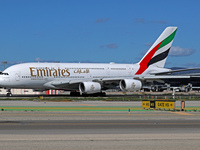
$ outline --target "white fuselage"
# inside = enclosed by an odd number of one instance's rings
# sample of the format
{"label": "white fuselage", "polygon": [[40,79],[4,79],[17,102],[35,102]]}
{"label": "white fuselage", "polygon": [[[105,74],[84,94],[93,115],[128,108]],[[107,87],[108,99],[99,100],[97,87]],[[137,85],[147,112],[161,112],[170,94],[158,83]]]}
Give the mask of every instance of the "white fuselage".
{"label": "white fuselage", "polygon": [[[117,80],[119,81],[125,79],[133,79],[137,76],[144,76],[152,71],[159,71],[159,68],[156,67],[150,67],[141,75],[135,75],[135,74],[139,68],[139,64],[116,64],[112,63],[108,64],[99,63],[101,64],[87,63],[25,63],[21,64],[15,65],[6,69],[0,76],[0,87],[13,88],[27,88],[43,90],[48,89],[55,89],[78,90],[78,84],[72,84],[69,86],[66,85],[60,88],[51,85],[53,82],[58,83],[79,83],[87,81],[95,81],[99,82],[103,79],[109,82],[109,80]],[[108,85],[106,86],[101,88],[103,89],[113,88],[117,85]],[[162,70],[165,68],[160,68]]]}
{"label": "white fuselage", "polygon": [[22,88],[45,89],[44,84],[51,81],[72,81],[91,80],[107,78],[133,78],[134,74],[135,74],[139,67],[139,65],[137,64],[103,64],[83,63],[23,63],[25,64],[20,64],[12,66],[6,69],[0,77],[0,87],[21,88]]}

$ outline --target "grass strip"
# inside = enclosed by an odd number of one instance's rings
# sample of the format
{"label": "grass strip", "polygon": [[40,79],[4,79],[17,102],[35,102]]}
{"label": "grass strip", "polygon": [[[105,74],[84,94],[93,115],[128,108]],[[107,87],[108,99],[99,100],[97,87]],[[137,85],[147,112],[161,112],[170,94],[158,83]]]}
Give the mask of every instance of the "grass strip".
{"label": "grass strip", "polygon": [[130,108],[130,111],[151,111],[149,110],[144,110],[143,108],[139,107],[128,107],[121,106],[117,107],[103,106],[104,107],[98,106],[65,106],[67,107],[59,106],[29,106],[2,106],[0,109],[3,111],[127,111],[127,113]]}

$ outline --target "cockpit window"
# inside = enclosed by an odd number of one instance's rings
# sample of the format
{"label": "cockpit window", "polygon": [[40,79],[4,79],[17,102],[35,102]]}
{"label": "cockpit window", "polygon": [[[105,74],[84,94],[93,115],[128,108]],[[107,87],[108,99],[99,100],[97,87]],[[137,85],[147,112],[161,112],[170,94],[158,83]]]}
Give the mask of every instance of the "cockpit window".
{"label": "cockpit window", "polygon": [[0,75],[10,75],[8,73],[0,72]]}

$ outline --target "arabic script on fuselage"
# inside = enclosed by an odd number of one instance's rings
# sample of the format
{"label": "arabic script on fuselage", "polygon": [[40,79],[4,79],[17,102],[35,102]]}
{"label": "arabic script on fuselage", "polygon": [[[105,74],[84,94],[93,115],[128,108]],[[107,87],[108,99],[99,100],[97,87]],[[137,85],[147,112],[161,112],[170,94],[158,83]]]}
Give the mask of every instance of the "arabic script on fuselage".
{"label": "arabic script on fuselage", "polygon": [[[69,77],[71,75],[70,70],[71,69],[65,68],[66,69],[56,68],[47,68],[49,67],[41,68],[33,67],[29,67],[30,71],[30,75],[33,77]],[[73,73],[78,74],[89,73],[89,69],[75,69],[73,72]]]}

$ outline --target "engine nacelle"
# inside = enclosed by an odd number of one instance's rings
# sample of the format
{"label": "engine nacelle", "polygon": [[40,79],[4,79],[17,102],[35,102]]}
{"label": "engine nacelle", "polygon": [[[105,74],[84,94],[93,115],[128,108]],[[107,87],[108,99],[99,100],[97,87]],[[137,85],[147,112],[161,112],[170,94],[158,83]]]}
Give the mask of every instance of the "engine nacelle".
{"label": "engine nacelle", "polygon": [[126,91],[131,91],[140,90],[142,87],[142,85],[141,81],[132,79],[123,79],[125,80],[121,80],[119,85],[121,90]]}
{"label": "engine nacelle", "polygon": [[83,82],[79,84],[79,90],[81,93],[88,94],[92,94],[101,92],[101,87],[100,83],[96,82]]}

